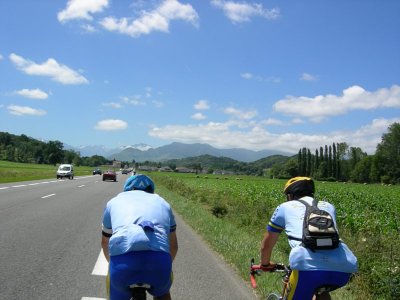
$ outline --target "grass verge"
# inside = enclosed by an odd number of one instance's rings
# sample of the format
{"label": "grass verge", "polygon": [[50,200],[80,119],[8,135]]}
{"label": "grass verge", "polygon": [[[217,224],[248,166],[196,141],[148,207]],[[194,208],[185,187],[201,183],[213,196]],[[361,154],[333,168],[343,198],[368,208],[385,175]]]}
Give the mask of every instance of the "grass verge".
{"label": "grass verge", "polygon": [[[208,208],[200,203],[193,202],[182,196],[158,184],[157,187],[157,192],[162,196],[171,204],[173,208],[195,231],[199,233],[210,246],[213,249],[224,257],[225,261],[233,267],[243,279],[249,283],[249,273],[250,259],[255,258],[256,264],[259,260],[259,247],[264,231],[264,224],[260,224],[260,230],[256,232],[249,232],[244,228],[240,228],[220,218],[215,217]],[[265,273],[264,276],[257,277],[258,286],[256,292],[261,297],[266,297],[267,294],[273,291],[281,291],[281,278],[276,274],[269,274]],[[287,258],[279,248],[286,247],[287,241],[282,237],[274,254],[274,261],[287,262]],[[332,292],[332,299],[355,299],[346,288]],[[178,230],[178,239],[179,237],[179,228]]]}
{"label": "grass verge", "polygon": [[[20,163],[5,161],[0,161],[0,183],[6,183],[22,181],[27,181],[43,179],[52,179],[56,178],[56,173],[58,166],[50,165],[38,164]],[[77,176],[92,175],[93,167],[79,166],[81,167],[74,167],[74,175]]]}

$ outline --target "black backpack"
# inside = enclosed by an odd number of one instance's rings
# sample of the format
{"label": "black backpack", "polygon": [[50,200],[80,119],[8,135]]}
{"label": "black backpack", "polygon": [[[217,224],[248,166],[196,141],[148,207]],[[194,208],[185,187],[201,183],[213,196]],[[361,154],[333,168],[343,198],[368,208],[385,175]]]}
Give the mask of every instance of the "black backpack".
{"label": "black backpack", "polygon": [[332,216],[326,211],[318,208],[317,204],[318,202],[317,200],[313,199],[312,205],[309,205],[306,201],[298,199],[298,201],[304,204],[306,208],[303,225],[303,233],[301,239],[296,237],[288,236],[289,240],[290,239],[301,241],[303,246],[312,250],[323,250],[334,249],[338,247],[340,242],[339,235],[335,227],[334,221]]}

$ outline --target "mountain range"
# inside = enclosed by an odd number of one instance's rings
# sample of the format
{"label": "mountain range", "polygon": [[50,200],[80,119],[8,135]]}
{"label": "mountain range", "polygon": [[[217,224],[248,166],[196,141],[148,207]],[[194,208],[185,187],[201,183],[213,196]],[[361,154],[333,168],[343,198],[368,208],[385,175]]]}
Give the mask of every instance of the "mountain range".
{"label": "mountain range", "polygon": [[207,144],[198,143],[192,144],[188,144],[173,142],[173,143],[155,148],[145,144],[138,144],[130,146],[124,146],[117,149],[108,149],[103,146],[90,146],[75,148],[73,150],[81,152],[81,156],[101,155],[109,159],[114,159],[122,161],[130,161],[143,162],[147,161],[160,162],[172,159],[178,159],[203,155],[210,155],[218,157],[227,157],[238,161],[247,162],[251,162],[273,155],[286,155],[291,156],[292,154],[281,151],[266,150],[256,151],[241,148],[223,149],[219,149]]}

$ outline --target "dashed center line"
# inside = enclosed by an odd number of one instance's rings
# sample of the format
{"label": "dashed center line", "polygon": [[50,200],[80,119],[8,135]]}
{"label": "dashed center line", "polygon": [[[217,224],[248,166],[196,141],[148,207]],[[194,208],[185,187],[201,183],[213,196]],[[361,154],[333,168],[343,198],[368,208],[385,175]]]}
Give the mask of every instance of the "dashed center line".
{"label": "dashed center line", "polygon": [[57,194],[51,194],[41,197],[43,199],[56,195]]}
{"label": "dashed center line", "polygon": [[108,263],[106,259],[102,250],[101,250],[93,270],[91,275],[106,276],[108,272]]}

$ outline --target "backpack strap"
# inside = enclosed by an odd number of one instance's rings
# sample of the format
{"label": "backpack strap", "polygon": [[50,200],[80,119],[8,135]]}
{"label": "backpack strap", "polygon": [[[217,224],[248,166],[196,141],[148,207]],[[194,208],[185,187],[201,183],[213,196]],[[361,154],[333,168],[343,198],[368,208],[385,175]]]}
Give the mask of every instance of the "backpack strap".
{"label": "backpack strap", "polygon": [[[299,199],[294,199],[294,201],[297,201],[303,204],[306,208],[304,217],[304,219],[307,214],[307,209],[308,211],[309,207],[314,206],[314,201],[316,201],[314,198],[313,203],[313,205],[308,204],[306,201]],[[302,238],[298,238],[293,236],[288,235],[287,237],[291,240],[302,241]]]}

